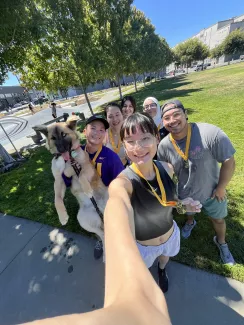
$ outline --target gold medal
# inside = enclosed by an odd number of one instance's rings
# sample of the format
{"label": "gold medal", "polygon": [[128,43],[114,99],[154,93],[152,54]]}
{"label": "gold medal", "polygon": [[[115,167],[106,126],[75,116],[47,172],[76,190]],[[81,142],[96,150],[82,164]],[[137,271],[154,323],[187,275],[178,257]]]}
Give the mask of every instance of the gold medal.
{"label": "gold medal", "polygon": [[161,180],[159,171],[156,165],[153,162],[153,165],[156,175],[157,182],[159,186],[161,194],[161,199],[160,197],[153,188],[150,184],[145,178],[140,171],[135,163],[132,163],[131,167],[137,175],[144,179],[147,183],[150,188],[150,189],[153,194],[157,199],[162,206],[168,206],[177,207],[178,203],[177,201],[167,201],[166,196],[166,195],[162,180]]}
{"label": "gold medal", "polygon": [[191,138],[191,134],[192,130],[191,128],[191,124],[188,124],[187,136],[186,143],[185,153],[180,149],[175,140],[172,136],[171,132],[170,135],[170,139],[177,153],[183,158],[184,162],[184,167],[188,169],[189,167],[189,163],[188,159],[189,155],[189,150]]}
{"label": "gold medal", "polygon": [[117,147],[115,144],[113,136],[111,129],[108,130],[109,134],[109,139],[112,146],[114,152],[118,154],[120,152],[121,146],[121,139],[119,136],[119,141]]}

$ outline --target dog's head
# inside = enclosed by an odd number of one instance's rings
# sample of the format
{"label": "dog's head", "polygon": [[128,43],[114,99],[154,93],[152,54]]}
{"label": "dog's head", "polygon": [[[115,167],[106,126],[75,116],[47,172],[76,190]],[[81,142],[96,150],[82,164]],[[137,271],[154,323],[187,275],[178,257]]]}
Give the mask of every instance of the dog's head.
{"label": "dog's head", "polygon": [[47,140],[46,145],[49,151],[53,154],[60,154],[65,158],[63,159],[69,158],[69,152],[74,149],[75,151],[80,144],[79,136],[76,130],[76,126],[79,119],[77,116],[70,116],[66,122],[60,122],[49,126],[41,125],[36,125],[33,129],[40,132],[45,136]]}

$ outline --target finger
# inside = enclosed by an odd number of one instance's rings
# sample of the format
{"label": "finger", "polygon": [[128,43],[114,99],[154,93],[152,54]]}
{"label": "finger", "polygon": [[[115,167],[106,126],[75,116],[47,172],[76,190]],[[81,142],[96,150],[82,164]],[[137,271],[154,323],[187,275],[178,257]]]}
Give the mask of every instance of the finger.
{"label": "finger", "polygon": [[196,206],[201,204],[200,201],[194,201],[189,204],[192,206]]}

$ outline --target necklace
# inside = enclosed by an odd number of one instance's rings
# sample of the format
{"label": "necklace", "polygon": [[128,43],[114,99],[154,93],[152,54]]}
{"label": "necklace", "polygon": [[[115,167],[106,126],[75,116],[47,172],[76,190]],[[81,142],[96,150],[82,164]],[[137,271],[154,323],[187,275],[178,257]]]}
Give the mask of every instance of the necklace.
{"label": "necklace", "polygon": [[188,124],[187,136],[186,143],[185,153],[180,149],[175,140],[172,136],[171,132],[170,135],[170,139],[177,153],[183,158],[184,162],[184,164],[185,168],[189,168],[189,163],[188,159],[189,155],[189,150],[191,138],[191,134],[192,130],[191,128],[191,124]]}

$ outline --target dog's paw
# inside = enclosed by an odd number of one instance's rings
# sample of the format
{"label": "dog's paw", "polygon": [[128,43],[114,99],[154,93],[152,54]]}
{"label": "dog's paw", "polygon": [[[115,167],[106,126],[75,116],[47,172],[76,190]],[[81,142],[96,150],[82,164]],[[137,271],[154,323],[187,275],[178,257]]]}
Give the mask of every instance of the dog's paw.
{"label": "dog's paw", "polygon": [[67,224],[69,218],[68,214],[64,215],[59,215],[59,218],[60,222],[63,226]]}

